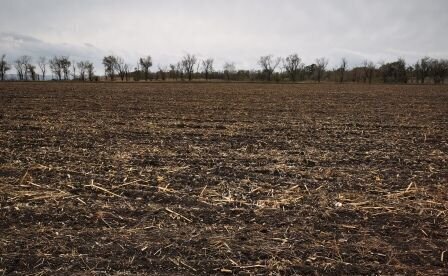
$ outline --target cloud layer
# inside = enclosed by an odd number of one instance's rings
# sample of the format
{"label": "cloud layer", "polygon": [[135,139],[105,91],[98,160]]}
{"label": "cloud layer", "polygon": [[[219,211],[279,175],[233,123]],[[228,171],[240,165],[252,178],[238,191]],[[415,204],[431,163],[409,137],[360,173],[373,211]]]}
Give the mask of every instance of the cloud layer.
{"label": "cloud layer", "polygon": [[134,65],[140,55],[152,54],[155,65],[177,62],[184,53],[190,52],[202,57],[214,57],[218,67],[227,61],[234,61],[239,68],[257,68],[257,60],[260,55],[271,54],[283,56],[296,52],[309,64],[322,55],[330,58],[330,67],[338,64],[341,57],[347,57],[351,66],[357,65],[366,58],[376,62],[403,57],[412,62],[424,55],[448,58],[448,37],[445,32],[448,25],[448,1],[440,0],[419,1],[415,0],[402,1],[394,0],[385,1],[347,0],[336,1],[252,0],[205,1],[193,0],[189,1],[97,0],[58,1],[54,0],[31,1],[23,0],[2,0],[0,12],[0,53],[5,53],[11,58],[24,54],[35,56],[69,55],[74,59],[91,59],[99,66],[103,55],[116,54],[121,56]]}

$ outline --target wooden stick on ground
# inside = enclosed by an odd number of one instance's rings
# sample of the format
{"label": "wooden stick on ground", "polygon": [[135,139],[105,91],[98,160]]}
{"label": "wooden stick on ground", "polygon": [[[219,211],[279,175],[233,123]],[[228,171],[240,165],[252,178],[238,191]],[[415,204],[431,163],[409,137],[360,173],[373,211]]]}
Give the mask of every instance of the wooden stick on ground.
{"label": "wooden stick on ground", "polygon": [[93,179],[91,180],[91,184],[87,185],[88,187],[92,187],[107,193],[114,196],[119,197],[121,198],[122,196],[112,192],[102,187],[95,185]]}
{"label": "wooden stick on ground", "polygon": [[166,206],[165,210],[182,218],[189,222],[192,222],[192,220],[172,210],[167,207]]}

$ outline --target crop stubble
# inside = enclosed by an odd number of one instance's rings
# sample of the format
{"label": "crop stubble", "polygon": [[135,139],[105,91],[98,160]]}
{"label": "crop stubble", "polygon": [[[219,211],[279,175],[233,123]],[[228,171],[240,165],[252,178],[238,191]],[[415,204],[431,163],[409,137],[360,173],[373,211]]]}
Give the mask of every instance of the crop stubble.
{"label": "crop stubble", "polygon": [[444,274],[448,268],[448,86],[411,86],[311,84],[290,85],[260,84],[201,84],[173,83],[136,84],[80,83],[2,83],[0,90],[0,274],[48,273],[53,274],[258,274],[275,273],[298,274],[366,274],[377,273]]}

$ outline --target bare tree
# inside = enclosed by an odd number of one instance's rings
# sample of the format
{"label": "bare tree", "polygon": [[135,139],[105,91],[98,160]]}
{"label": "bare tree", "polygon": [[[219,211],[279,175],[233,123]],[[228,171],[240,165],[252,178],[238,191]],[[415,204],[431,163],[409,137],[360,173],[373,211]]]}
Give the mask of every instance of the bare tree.
{"label": "bare tree", "polygon": [[441,71],[439,72],[440,76],[441,83],[444,84],[445,82],[445,80],[448,74],[448,59],[442,59],[439,61],[441,65]]}
{"label": "bare tree", "polygon": [[164,82],[166,79],[166,74],[168,71],[167,67],[165,66],[158,65],[157,67],[158,69],[156,76],[156,80],[157,79],[160,77]]}
{"label": "bare tree", "polygon": [[122,57],[116,57],[115,68],[117,72],[121,79],[121,81],[125,81],[124,80],[126,76],[126,65]]}
{"label": "bare tree", "polygon": [[381,60],[378,62],[379,72],[381,75],[381,76],[383,83],[386,83],[387,81],[387,73],[386,62],[383,60]]}
{"label": "bare tree", "polygon": [[19,80],[23,80],[24,78],[24,73],[25,73],[23,68],[22,65],[21,61],[18,59],[14,61],[14,68],[16,69],[18,78]]}
{"label": "bare tree", "polygon": [[283,60],[283,67],[288,74],[291,81],[296,81],[298,73],[299,73],[300,69],[304,66],[300,57],[296,54],[291,54]]}
{"label": "bare tree", "polygon": [[373,62],[366,60],[364,60],[363,63],[364,79],[364,83],[367,79],[370,85],[372,83],[373,75],[375,70],[375,66]]}
{"label": "bare tree", "polygon": [[105,68],[105,71],[106,77],[109,76],[112,82],[113,81],[114,81],[115,76],[115,72],[117,60],[118,59],[114,56],[107,56],[103,58],[103,64]]}
{"label": "bare tree", "polygon": [[73,63],[70,61],[68,56],[64,56],[56,57],[56,56],[49,60],[50,69],[56,76],[58,80],[62,80],[62,77],[64,80],[68,80],[70,75],[70,67]]}
{"label": "bare tree", "polygon": [[72,79],[75,80],[76,80],[77,76],[76,75],[76,63],[74,60],[72,63],[72,73],[73,71],[72,75]]}
{"label": "bare tree", "polygon": [[213,64],[214,60],[212,58],[208,58],[208,59],[202,61],[202,65],[206,80],[208,80],[209,75],[213,70]]}
{"label": "bare tree", "polygon": [[341,84],[344,80],[344,77],[347,65],[347,61],[345,57],[344,56],[341,60],[341,63],[339,69],[340,78],[339,79],[339,80]]}
{"label": "bare tree", "polygon": [[6,56],[4,53],[1,57],[0,62],[0,78],[3,82],[5,80],[5,76],[7,71],[11,69],[10,65],[9,65],[6,60]]}
{"label": "bare tree", "polygon": [[177,80],[177,75],[176,66],[175,64],[171,64],[169,65],[170,69],[169,74],[169,78]]}
{"label": "bare tree", "polygon": [[381,63],[379,69],[382,75],[383,81],[384,82],[407,83],[408,79],[408,72],[406,69],[406,63],[404,59],[400,58],[396,61],[387,63]]}
{"label": "bare tree", "polygon": [[140,58],[139,62],[142,67],[145,77],[145,81],[147,81],[149,77],[149,68],[153,65],[151,56],[147,55],[149,56],[142,58]]}
{"label": "bare tree", "polygon": [[19,57],[14,63],[15,68],[19,77],[19,80],[28,80],[28,70],[30,67],[31,61],[31,57],[29,56],[24,55],[24,56]]}
{"label": "bare tree", "polygon": [[85,62],[85,68],[87,72],[87,74],[89,81],[93,81],[94,77],[94,66],[92,62],[86,61]]}
{"label": "bare tree", "polygon": [[188,54],[184,56],[182,60],[182,66],[184,70],[188,75],[189,82],[190,80],[191,82],[194,71],[194,67],[197,62],[197,59],[195,55]]}
{"label": "bare tree", "polygon": [[418,84],[420,80],[420,74],[421,72],[420,63],[418,60],[415,65],[414,66],[414,67],[416,82]]}
{"label": "bare tree", "polygon": [[131,65],[127,64],[125,64],[123,68],[124,68],[125,77],[126,81],[129,81],[131,68]]}
{"label": "bare tree", "polygon": [[[177,74],[175,75],[180,75],[181,80],[184,80],[184,74],[182,62],[178,62],[176,65],[176,72]],[[177,76],[176,79],[177,81]]]}
{"label": "bare tree", "polygon": [[135,68],[134,69],[133,80],[136,81],[140,81],[141,77],[140,62],[138,61]]}
{"label": "bare tree", "polygon": [[61,64],[58,57],[57,58],[56,56],[49,60],[49,62],[50,68],[53,73],[54,74],[55,74],[58,80],[61,80],[62,78],[62,69]]}
{"label": "bare tree", "polygon": [[427,76],[428,78],[430,71],[430,65],[431,59],[428,57],[423,57],[419,62],[419,66],[420,72],[416,72],[419,73],[420,73],[421,82],[423,85]]}
{"label": "bare tree", "polygon": [[317,80],[320,84],[320,82],[325,72],[326,68],[326,67],[328,64],[328,59],[327,59],[324,57],[316,59],[316,68]]}
{"label": "bare tree", "polygon": [[230,81],[230,75],[236,72],[236,68],[234,63],[232,62],[226,62],[223,67],[224,73],[228,81]]}
{"label": "bare tree", "polygon": [[431,59],[430,62],[430,70],[429,75],[433,78],[433,82],[436,84],[444,83],[444,81],[448,73],[448,60],[442,59]]}
{"label": "bare tree", "polygon": [[58,58],[58,61],[62,70],[64,78],[64,80],[69,80],[70,71],[71,61],[70,61],[68,56],[62,56]]}
{"label": "bare tree", "polygon": [[197,62],[196,69],[196,74],[199,74],[199,71],[201,66],[201,62]]}
{"label": "bare tree", "polygon": [[30,64],[28,64],[27,67],[27,73],[28,71],[31,79],[31,80],[35,81],[36,79],[36,73],[35,71],[36,67],[34,65]]}
{"label": "bare tree", "polygon": [[38,60],[38,65],[41,71],[42,75],[42,80],[46,81],[45,80],[46,72],[47,61],[45,57],[40,57]]}
{"label": "bare tree", "polygon": [[79,71],[79,78],[81,81],[85,81],[86,77],[86,61],[79,61],[81,62],[77,62],[76,66],[78,67]]}
{"label": "bare tree", "polygon": [[271,55],[266,55],[268,56],[263,56],[259,59],[258,63],[262,68],[263,72],[267,74],[267,80],[270,81],[273,73],[277,67],[280,63],[281,62],[281,58],[275,58]]}

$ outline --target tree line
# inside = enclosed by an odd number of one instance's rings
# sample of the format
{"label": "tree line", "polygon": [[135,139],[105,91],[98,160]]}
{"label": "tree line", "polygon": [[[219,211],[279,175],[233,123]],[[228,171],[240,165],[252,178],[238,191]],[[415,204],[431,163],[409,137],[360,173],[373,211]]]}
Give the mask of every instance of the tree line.
{"label": "tree line", "polygon": [[306,65],[298,54],[292,54],[284,58],[271,55],[261,56],[256,64],[260,67],[255,70],[238,70],[233,62],[227,62],[223,65],[222,70],[215,70],[213,58],[199,59],[195,55],[187,54],[178,62],[167,66],[158,66],[152,71],[153,64],[152,56],[140,57],[134,67],[121,57],[112,55],[104,57],[102,61],[104,68],[104,78],[96,75],[93,63],[87,60],[74,62],[67,56],[55,56],[49,59],[40,56],[34,63],[32,57],[25,55],[18,58],[11,63],[6,60],[6,55],[2,54],[0,61],[0,80],[6,80],[8,71],[15,69],[17,79],[22,81],[31,80],[47,80],[51,71],[51,80],[68,80],[91,81],[105,80],[114,81],[119,80],[123,81],[182,80],[190,80],[196,79],[203,80],[252,81],[298,82],[309,81],[361,82],[368,83],[376,82],[393,83],[422,83],[429,82],[437,84],[444,83],[448,73],[448,60],[423,57],[414,64],[407,64],[405,60],[401,58],[392,62],[381,62],[376,64],[368,60],[363,61],[361,65],[349,68],[347,58],[342,58],[337,68],[328,69],[329,60],[324,57],[318,58],[311,64]]}

